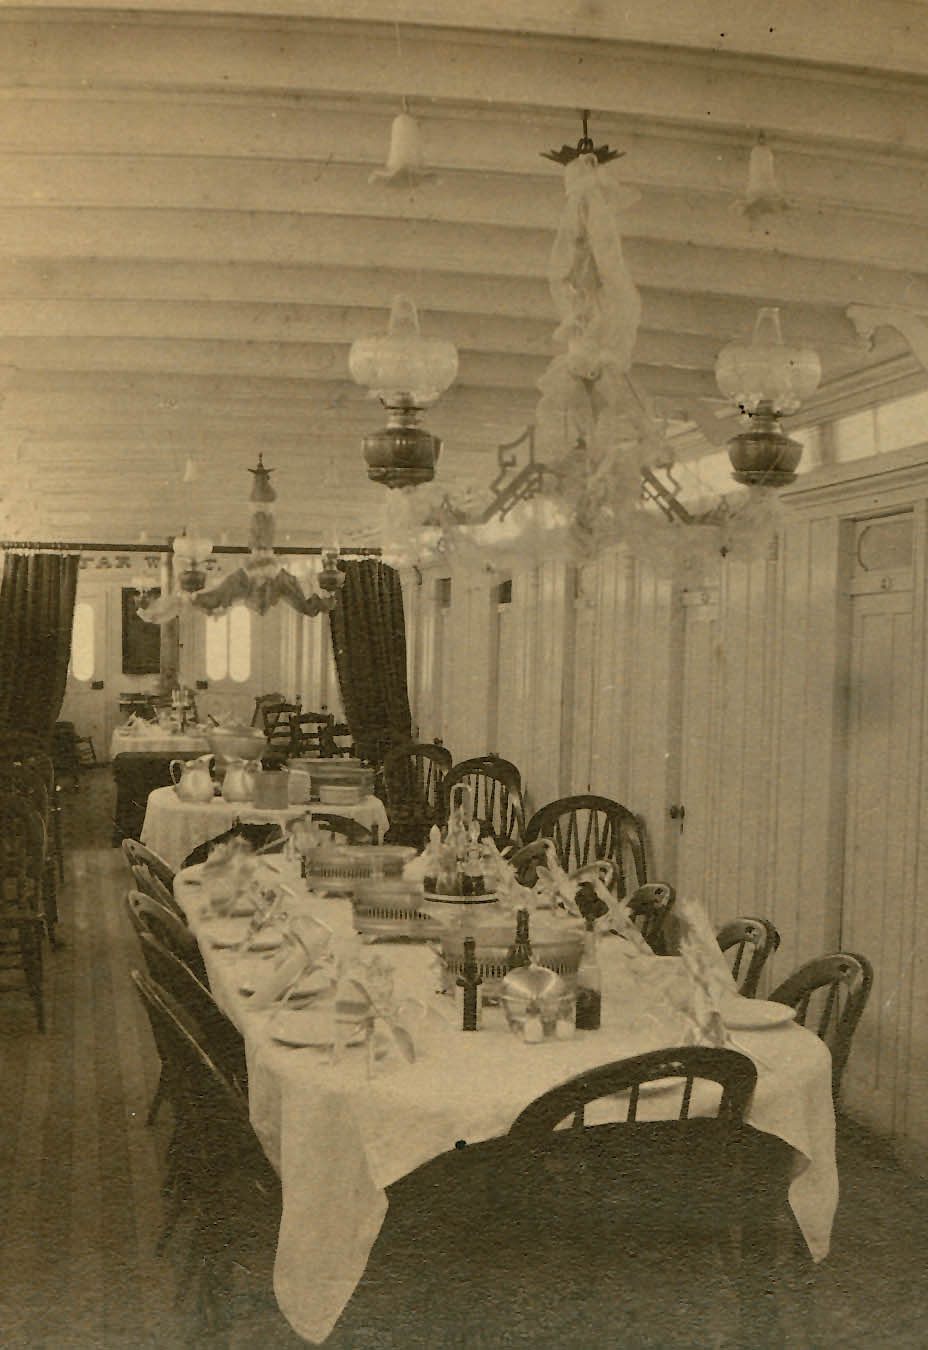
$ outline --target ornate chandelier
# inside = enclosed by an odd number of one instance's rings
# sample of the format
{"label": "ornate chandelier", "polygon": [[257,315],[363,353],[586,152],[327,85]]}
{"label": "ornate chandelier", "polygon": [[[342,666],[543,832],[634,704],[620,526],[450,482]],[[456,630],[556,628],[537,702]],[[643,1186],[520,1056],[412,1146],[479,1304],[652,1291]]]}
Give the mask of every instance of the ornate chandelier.
{"label": "ornate chandelier", "polygon": [[262,616],[274,605],[283,600],[301,614],[312,616],[332,610],[345,577],[339,568],[337,549],[323,549],[321,567],[313,578],[317,590],[308,592],[293,573],[280,565],[273,547],[275,524],[272,505],[277,495],[269,480],[273,470],[263,466],[263,457],[259,454],[257,466],[249,471],[254,477],[250,499],[253,504],[249,540],[250,556],[241,567],[223,577],[215,586],[205,590],[206,577],[205,564],[213,549],[212,541],[187,529],[172,542],[173,553],[178,566],[177,589],[164,596],[143,598],[137,609],[141,617],[151,622],[164,623],[178,616],[186,606],[198,609],[210,615],[221,615],[235,605],[244,605]]}

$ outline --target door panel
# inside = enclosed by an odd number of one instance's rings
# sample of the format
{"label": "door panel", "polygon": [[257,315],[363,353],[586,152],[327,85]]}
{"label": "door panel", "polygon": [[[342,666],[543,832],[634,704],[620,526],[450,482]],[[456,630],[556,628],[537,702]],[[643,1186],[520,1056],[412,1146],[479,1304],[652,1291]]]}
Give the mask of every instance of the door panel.
{"label": "door panel", "polygon": [[913,624],[911,591],[854,595],[852,607],[847,825],[841,947],[867,955],[874,966],[874,988],[857,1032],[842,1091],[848,1107],[880,1131],[893,1132],[896,1127],[900,1048],[904,1038],[900,997],[912,944],[906,940],[912,906],[908,804],[911,798],[909,742],[913,700],[912,659]]}

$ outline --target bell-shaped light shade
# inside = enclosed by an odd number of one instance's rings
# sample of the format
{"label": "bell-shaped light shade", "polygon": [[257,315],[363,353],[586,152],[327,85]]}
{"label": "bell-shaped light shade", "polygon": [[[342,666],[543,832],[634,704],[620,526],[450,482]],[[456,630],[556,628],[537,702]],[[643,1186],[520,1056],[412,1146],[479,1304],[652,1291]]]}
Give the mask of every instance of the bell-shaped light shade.
{"label": "bell-shaped light shade", "polygon": [[749,159],[747,193],[747,198],[749,202],[762,198],[776,198],[782,195],[776,179],[773,153],[761,138],[752,149]]}
{"label": "bell-shaped light shade", "polygon": [[416,306],[410,298],[400,295],[393,299],[388,334],[384,337],[358,339],[352,344],[349,354],[349,369],[353,379],[366,387],[388,407],[425,407],[436,401],[455,379],[459,367],[456,347],[448,341],[421,337]]}
{"label": "bell-shaped light shade", "polygon": [[390,144],[386,165],[383,170],[376,170],[370,175],[369,182],[380,182],[397,187],[412,187],[435,178],[436,174],[426,168],[422,146],[420,128],[415,118],[405,112],[395,117],[392,124]]}
{"label": "bell-shaped light shade", "polygon": [[715,366],[716,381],[721,392],[745,411],[754,412],[761,403],[768,403],[774,413],[789,414],[817,389],[821,379],[821,367],[818,355],[813,350],[787,347],[782,340],[778,309],[770,307],[759,311],[750,343],[735,342],[727,345],[720,353]]}
{"label": "bell-shaped light shade", "polygon": [[186,528],[181,535],[175,537],[172,546],[175,555],[186,563],[191,566],[204,561],[211,555],[213,547],[212,539],[188,532]]}

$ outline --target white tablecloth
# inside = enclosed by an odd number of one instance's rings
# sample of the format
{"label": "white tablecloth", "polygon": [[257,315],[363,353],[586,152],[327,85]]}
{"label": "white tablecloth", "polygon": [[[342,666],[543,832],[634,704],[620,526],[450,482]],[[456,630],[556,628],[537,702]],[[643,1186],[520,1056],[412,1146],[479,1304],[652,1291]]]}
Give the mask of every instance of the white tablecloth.
{"label": "white tablecloth", "polygon": [[[297,1332],[313,1344],[325,1340],[361,1276],[387,1209],[384,1188],[462,1139],[475,1142],[504,1134],[522,1108],[544,1091],[593,1066],[678,1042],[675,1026],[642,1010],[640,988],[630,996],[618,938],[603,939],[604,997],[602,1029],[567,1041],[524,1046],[506,1029],[499,1010],[486,1009],[481,1032],[462,1034],[452,1000],[435,995],[434,956],[425,948],[394,946],[379,949],[395,968],[403,991],[425,998],[431,1012],[417,1039],[417,1061],[368,1078],[365,1052],[347,1050],[342,1064],[331,1065],[320,1050],[281,1048],[271,1038],[269,1023],[274,1013],[251,1010],[239,987],[255,957],[242,957],[209,945],[210,924],[196,917],[203,894],[193,869],[176,877],[175,891],[200,941],[216,999],[244,1034],[248,1059],[250,1110],[256,1132],[282,1179],[283,1208],[274,1279],[279,1306]],[[737,1031],[738,1043],[757,1059],[758,1083],[746,1120],[759,1129],[781,1137],[798,1152],[789,1201],[815,1260],[827,1255],[837,1196],[830,1054],[813,1033],[791,1024],[759,1031]],[[308,897],[300,903],[340,933],[352,930],[350,901]],[[674,1113],[677,1098],[658,1093],[641,1098],[639,1116],[655,1118]],[[701,1111],[698,1091],[690,1110]]]}
{"label": "white tablecloth", "polygon": [[184,752],[209,753],[209,747],[204,735],[190,733],[168,733],[156,727],[151,730],[144,728],[116,728],[112,734],[109,753],[111,761],[121,753],[132,752],[141,753]]}
{"label": "white tablecloth", "polygon": [[187,802],[178,797],[172,786],[154,790],[149,796],[140,840],[177,868],[197,845],[221,834],[237,820],[248,823],[285,822],[312,812],[330,812],[356,820],[368,828],[377,827],[381,836],[390,826],[384,804],[376,796],[368,796],[355,806],[328,806],[317,803],[297,804],[281,809],[258,808],[248,803],[228,803],[220,795],[206,803]]}

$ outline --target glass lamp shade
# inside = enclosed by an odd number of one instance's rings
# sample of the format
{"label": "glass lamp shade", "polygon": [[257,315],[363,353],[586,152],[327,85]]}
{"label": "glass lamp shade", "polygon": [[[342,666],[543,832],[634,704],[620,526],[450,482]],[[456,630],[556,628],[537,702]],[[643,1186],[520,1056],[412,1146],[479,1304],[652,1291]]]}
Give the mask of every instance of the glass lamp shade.
{"label": "glass lamp shade", "polygon": [[393,299],[387,336],[357,339],[352,345],[349,354],[349,371],[354,380],[367,388],[389,408],[424,407],[436,401],[455,379],[458,371],[458,355],[453,344],[444,340],[423,338],[420,333],[416,306],[410,298],[400,295]]}
{"label": "glass lamp shade", "polygon": [[779,415],[794,412],[817,387],[821,379],[821,367],[818,355],[813,350],[787,347],[782,341],[778,308],[769,307],[759,311],[750,343],[733,342],[724,347],[716,361],[715,374],[720,391],[744,411],[752,413],[763,403],[769,404],[773,413]]}
{"label": "glass lamp shade", "polygon": [[190,533],[185,529],[182,534],[174,538],[172,546],[175,556],[189,566],[203,562],[212,554],[213,544],[211,539]]}

